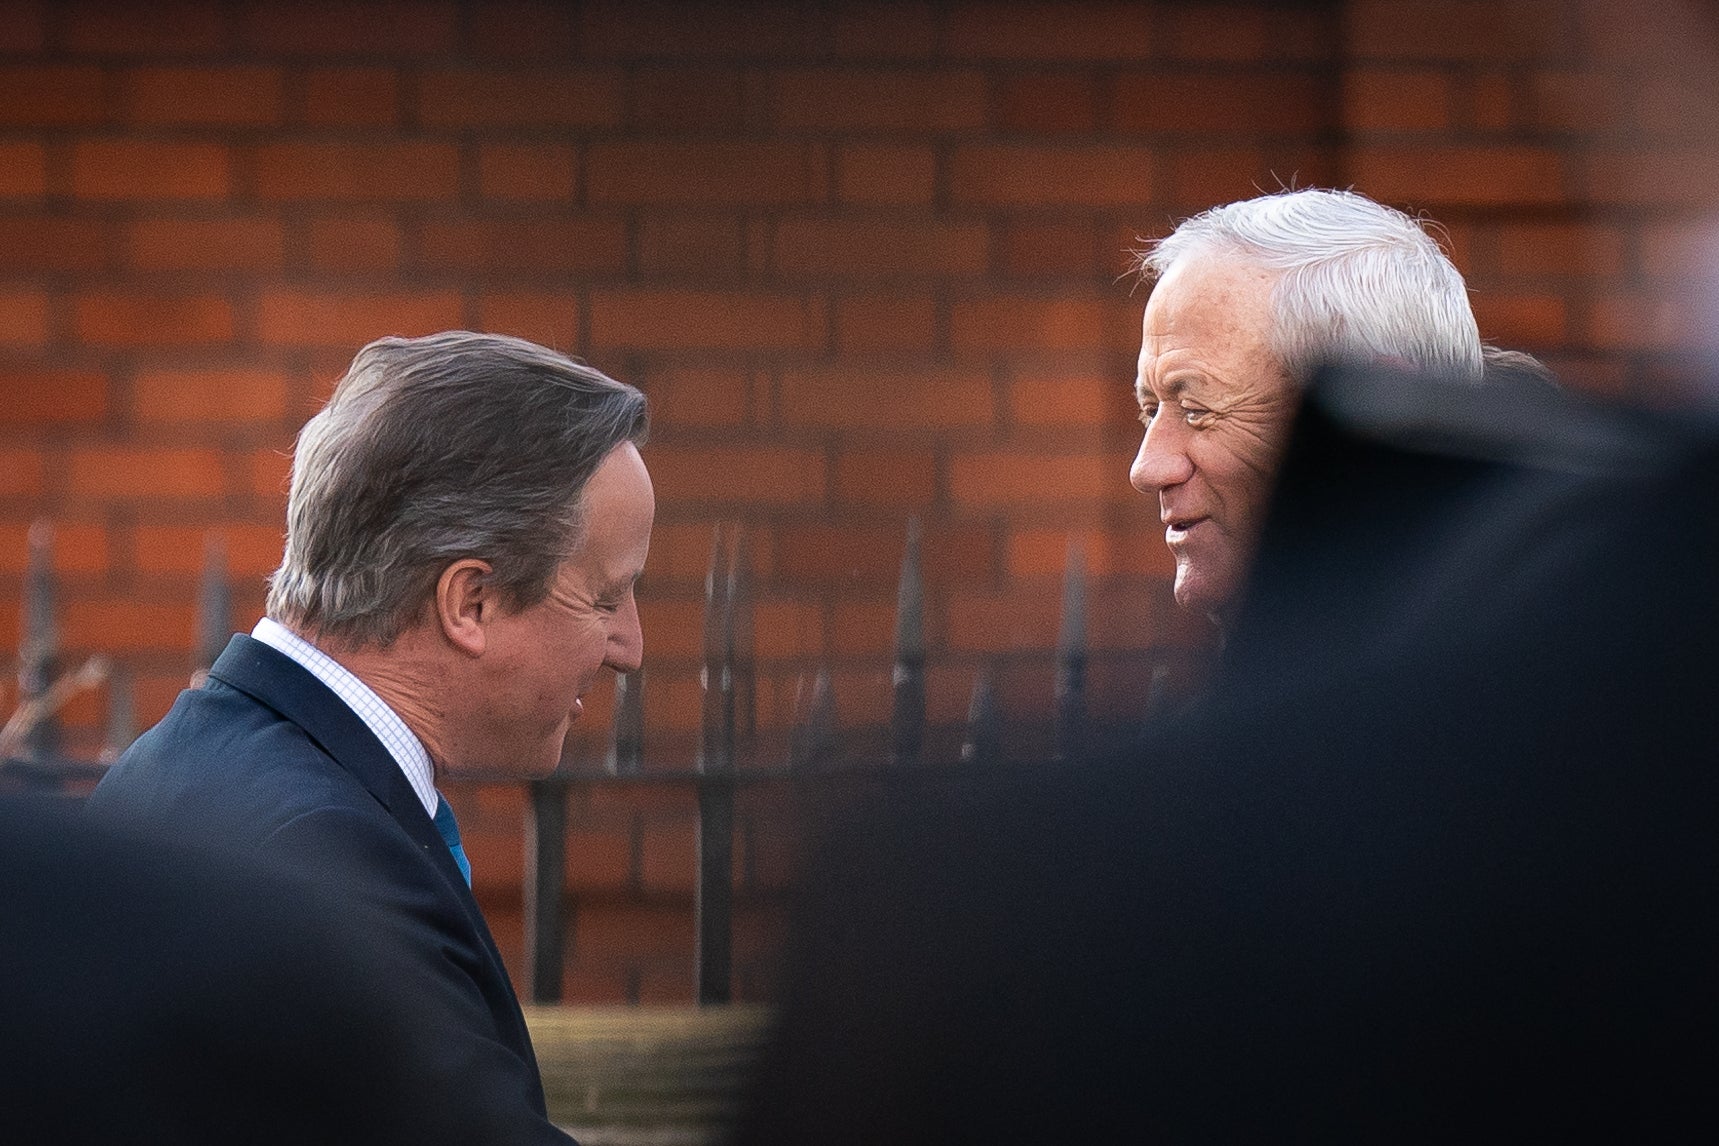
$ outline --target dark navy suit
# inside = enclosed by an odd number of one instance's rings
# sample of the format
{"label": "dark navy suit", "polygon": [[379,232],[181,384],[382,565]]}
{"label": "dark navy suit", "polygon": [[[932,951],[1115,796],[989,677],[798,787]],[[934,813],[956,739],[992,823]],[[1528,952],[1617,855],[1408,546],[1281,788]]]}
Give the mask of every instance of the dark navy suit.
{"label": "dark navy suit", "polygon": [[432,1045],[428,1067],[446,1078],[448,1103],[465,1119],[477,1116],[488,1138],[519,1142],[569,1142],[547,1119],[540,1076],[523,1017],[500,955],[455,861],[399,766],[358,715],[302,666],[259,641],[236,634],[200,689],[183,692],[164,719],[132,745],[90,799],[91,813],[280,861],[317,883],[354,897],[423,1008],[414,1018]]}

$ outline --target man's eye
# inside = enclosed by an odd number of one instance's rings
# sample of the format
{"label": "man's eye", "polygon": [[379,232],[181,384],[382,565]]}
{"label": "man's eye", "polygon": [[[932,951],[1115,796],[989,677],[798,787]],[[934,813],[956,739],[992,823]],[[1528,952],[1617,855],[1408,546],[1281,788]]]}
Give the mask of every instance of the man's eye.
{"label": "man's eye", "polygon": [[1144,404],[1140,407],[1139,414],[1139,419],[1144,425],[1149,425],[1156,416],[1160,407],[1156,404]]}
{"label": "man's eye", "polygon": [[1183,406],[1183,419],[1188,425],[1197,427],[1207,423],[1211,417],[1211,411],[1196,407]]}

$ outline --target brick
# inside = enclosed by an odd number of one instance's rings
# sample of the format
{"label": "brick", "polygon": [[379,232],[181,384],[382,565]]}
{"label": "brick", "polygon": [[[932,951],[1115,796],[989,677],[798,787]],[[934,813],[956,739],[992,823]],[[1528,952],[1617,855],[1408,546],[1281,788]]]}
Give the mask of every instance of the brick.
{"label": "brick", "polygon": [[654,597],[640,601],[639,606],[642,627],[647,645],[647,663],[658,666],[670,661],[693,662],[702,656],[704,601],[700,598],[665,599]]}
{"label": "brick", "polygon": [[1526,59],[1567,56],[1577,50],[1576,27],[1569,5],[1559,0],[1510,0],[1509,4],[1489,0],[1360,0],[1347,6],[1346,28],[1351,52],[1362,58],[1431,60]]}
{"label": "brick", "polygon": [[[1071,542],[1078,544],[1087,574],[1092,577],[1107,577],[1118,574],[1138,574],[1137,560],[1129,551],[1147,547],[1135,544],[1141,537],[1121,537],[1115,531],[1092,528],[1067,528],[1033,529],[1012,530],[1007,543],[1007,571],[1011,577],[1062,579],[1068,566]],[[1152,547],[1164,555],[1155,572],[1166,576],[1175,570],[1167,549],[1158,538],[1146,537]]]}
{"label": "brick", "polygon": [[99,423],[105,419],[108,408],[108,380],[104,374],[91,371],[0,364],[0,426],[11,428],[40,428]]}
{"label": "brick", "polygon": [[1041,649],[1054,646],[1060,624],[1060,599],[1058,594],[1039,591],[993,592],[953,592],[948,602],[948,641],[951,651],[998,653],[1014,652],[1024,649]]}
{"label": "brick", "polygon": [[[777,576],[790,582],[841,583],[888,589],[899,580],[905,532],[898,524],[872,526],[849,523],[810,523],[780,527],[777,531]],[[982,583],[994,579],[996,546],[989,528],[942,525],[926,532],[922,544],[922,570],[927,584],[936,587]]]}
{"label": "brick", "polygon": [[485,144],[480,145],[478,154],[479,190],[485,198],[506,201],[571,201],[576,193],[577,157],[573,147],[565,144]]}
{"label": "brick", "polygon": [[1153,150],[1142,147],[1100,146],[1085,147],[1040,145],[1034,146],[969,145],[957,147],[951,157],[949,183],[952,198],[959,203],[1026,206],[1140,207],[1152,201]]}
{"label": "brick", "polygon": [[823,632],[823,608],[818,605],[794,601],[766,600],[755,604],[756,654],[761,659],[812,659],[828,655]]}
{"label": "brick", "polygon": [[264,218],[204,219],[157,218],[140,220],[128,225],[123,233],[126,265],[142,270],[277,270],[283,265],[283,227],[277,220]]}
{"label": "brick", "polygon": [[781,70],[773,78],[775,122],[783,129],[882,130],[934,133],[979,128],[986,120],[986,93],[984,77],[978,70],[946,68],[932,71],[822,68]]}
{"label": "brick", "polygon": [[61,619],[62,639],[67,647],[78,649],[98,649],[110,654],[149,652],[172,652],[183,656],[195,637],[196,609],[193,603],[163,603],[109,598],[79,600],[77,608],[66,610]]}
{"label": "brick", "polygon": [[424,267],[440,270],[484,271],[496,275],[580,272],[610,272],[624,269],[627,258],[627,238],[624,223],[618,218],[503,218],[494,220],[426,223],[418,233],[418,259]]}
{"label": "brick", "polygon": [[1483,339],[1489,342],[1510,346],[1524,345],[1535,346],[1557,345],[1565,341],[1569,326],[1567,301],[1561,296],[1547,294],[1501,294],[1481,291],[1473,299],[1473,306]]}
{"label": "brick", "polygon": [[140,423],[231,425],[278,422],[285,416],[289,383],[285,376],[277,371],[235,367],[192,369],[147,369],[139,371],[132,383],[132,415]]}
{"label": "brick", "polygon": [[281,526],[226,522],[212,525],[166,525],[140,524],[132,531],[131,550],[139,572],[154,575],[176,575],[200,577],[205,567],[207,538],[217,537],[223,547],[228,575],[234,578],[261,578],[273,572],[280,564],[284,540]]}
{"label": "brick", "polygon": [[1115,83],[1114,120],[1118,131],[1164,135],[1275,136],[1305,136],[1332,129],[1340,119],[1337,94],[1324,76],[1312,72],[1288,71],[1256,73],[1200,72],[1122,75]]}
{"label": "brick", "polygon": [[307,226],[305,248],[310,266],[316,270],[345,272],[392,271],[400,266],[404,244],[399,224],[388,216],[337,216],[311,219]]}
{"label": "brick", "polygon": [[937,338],[937,302],[931,295],[892,292],[885,295],[862,295],[843,297],[837,301],[835,319],[837,344],[844,353],[883,351],[925,351],[933,348]]}
{"label": "brick", "polygon": [[418,81],[418,111],[420,122],[433,127],[537,127],[586,128],[615,126],[620,122],[622,105],[621,77],[619,71],[586,66],[576,70],[542,71],[493,70],[440,70],[423,74]]}
{"label": "brick", "polygon": [[161,294],[102,292],[78,297],[74,306],[74,328],[77,338],[92,345],[118,347],[141,346],[186,346],[229,342],[234,338],[236,323],[231,301],[224,296],[208,294]]}
{"label": "brick", "polygon": [[38,198],[47,193],[45,151],[40,143],[24,141],[0,142],[0,198]]}
{"label": "brick", "polygon": [[929,449],[916,451],[866,449],[845,443],[835,460],[834,497],[838,504],[870,508],[921,509],[932,504],[936,491],[936,457]]}
{"label": "brick", "polygon": [[266,200],[295,201],[321,199],[386,202],[453,200],[460,192],[458,149],[447,143],[409,141],[392,143],[310,142],[264,144],[255,150],[257,195]]}
{"label": "brick", "polygon": [[592,292],[590,303],[590,336],[593,347],[679,350],[812,349],[824,345],[827,319],[821,300],[796,294],[622,290]]}
{"label": "brick", "polygon": [[826,464],[823,451],[774,446],[671,446],[652,442],[645,451],[645,459],[655,482],[658,500],[665,504],[733,503],[766,506],[816,506],[824,501]]}
{"label": "brick", "polygon": [[952,308],[950,341],[956,350],[989,353],[1011,350],[1069,351],[1074,350],[1111,350],[1137,353],[1139,338],[1139,305],[1132,302],[1069,297],[1041,298],[1004,296],[958,301]]}
{"label": "brick", "polygon": [[290,443],[280,448],[254,451],[244,462],[247,493],[279,503],[283,507],[287,496],[291,460]]}
{"label": "brick", "polygon": [[94,271],[104,268],[109,248],[107,229],[100,223],[92,219],[23,215],[12,215],[0,218],[0,249],[4,254],[6,269],[13,274],[46,271]]}
{"label": "brick", "polygon": [[1679,292],[1670,296],[1644,292],[1608,294],[1593,299],[1585,326],[1588,344],[1601,349],[1654,352],[1683,352],[1713,348],[1713,336],[1702,305]]}
{"label": "brick", "polygon": [[1092,453],[1076,454],[1015,451],[958,455],[950,461],[950,491],[957,505],[990,508],[1108,500],[1114,492],[1112,486],[1126,487],[1128,458]]}
{"label": "brick", "polygon": [[575,14],[572,6],[552,0],[489,0],[483,7],[481,18],[470,21],[467,31],[474,49],[480,56],[504,59],[564,59],[575,54]]}
{"label": "brick", "polygon": [[1619,72],[1564,67],[1537,69],[1529,74],[1525,83],[1523,117],[1526,124],[1534,128],[1576,132],[1588,136],[1615,134],[1633,130],[1635,103],[1633,92],[1637,79]]}
{"label": "brick", "polygon": [[1506,275],[1543,275],[1598,279],[1623,274],[1626,252],[1625,236],[1619,228],[1602,224],[1522,222],[1500,224],[1495,240],[1496,269]]}
{"label": "brick", "polygon": [[[1163,38],[1171,57],[1178,60],[1230,63],[1254,62],[1268,57],[1273,40],[1270,5],[1229,3],[1178,3],[1164,7]],[[1295,13],[1299,18],[1307,15],[1304,10]]]}
{"label": "brick", "polygon": [[633,883],[633,831],[628,825],[615,827],[583,826],[572,828],[568,833],[565,860],[565,878],[568,888],[577,892],[618,891],[627,889]]}
{"label": "brick", "polygon": [[947,44],[951,56],[1005,59],[1046,60],[1142,60],[1150,57],[1153,46],[1151,7],[1126,0],[1038,0],[1034,2],[1003,0],[985,3],[969,0],[955,5],[948,15]]}
{"label": "brick", "polygon": [[652,424],[660,426],[683,425],[696,428],[740,427],[753,421],[753,374],[740,370],[683,368],[652,373],[642,386],[650,399]]}
{"label": "brick", "polygon": [[645,824],[642,832],[642,861],[640,867],[641,882],[645,889],[655,891],[686,891],[692,888],[696,865],[695,823],[689,820]]}
{"label": "brick", "polygon": [[825,370],[784,372],[780,385],[781,418],[785,425],[799,428],[883,430],[899,435],[921,430],[982,429],[995,423],[995,401],[989,376],[980,372],[943,369],[878,369],[847,364]]}
{"label": "brick", "polygon": [[946,223],[859,218],[800,218],[786,218],[777,225],[774,248],[775,268],[782,273],[850,277],[920,275],[976,276],[983,273],[988,263],[989,230],[981,223]]}
{"label": "brick", "polygon": [[18,53],[32,53],[41,51],[46,45],[45,15],[43,0],[16,0],[7,7],[6,19],[0,22],[0,51]]}
{"label": "brick", "polygon": [[65,43],[73,52],[100,54],[190,54],[216,52],[225,47],[226,25],[221,4],[213,0],[175,0],[143,6],[116,0],[89,0],[71,5],[66,15]]}
{"label": "brick", "polygon": [[1050,73],[1005,76],[999,84],[997,123],[1004,131],[1037,134],[1079,134],[1094,132],[1098,121],[1098,85],[1092,76],[1081,74]]}
{"label": "brick", "polygon": [[729,3],[718,0],[591,0],[582,7],[581,40],[587,53],[596,57],[689,57],[738,56],[774,58],[808,54],[821,47],[820,13],[807,6],[761,3],[757,0]]}
{"label": "brick", "polygon": [[936,155],[929,146],[854,143],[841,146],[836,159],[836,177],[839,197],[843,203],[874,205],[929,205],[933,201],[936,183]]}
{"label": "brick", "polygon": [[276,67],[233,67],[211,68],[160,67],[135,69],[125,74],[123,84],[127,120],[144,125],[181,125],[260,126],[280,123],[283,112],[283,73]]}
{"label": "brick", "polygon": [[843,57],[870,58],[925,58],[933,55],[937,42],[937,16],[928,0],[899,0],[893,3],[880,5],[871,0],[845,0],[837,5],[834,13],[832,38],[836,55]]}
{"label": "brick", "polygon": [[1280,143],[1255,147],[1205,147],[1172,155],[1170,163],[1168,199],[1181,208],[1200,210],[1217,203],[1257,196],[1263,191],[1288,186],[1328,186],[1345,184],[1346,178],[1340,177],[1334,152],[1329,146]]}
{"label": "brick", "polygon": [[1379,200],[1396,204],[1447,204],[1471,206],[1528,205],[1555,205],[1568,200],[1563,156],[1549,148],[1524,146],[1514,147],[1409,147],[1360,146],[1350,151],[1347,163],[1357,189]]}
{"label": "brick", "polygon": [[72,154],[72,190],[77,197],[102,200],[163,199],[211,200],[227,197],[231,187],[231,158],[228,148],[220,144],[199,142],[163,142],[129,139],[82,141],[74,144]]}
{"label": "brick", "polygon": [[0,71],[0,126],[51,127],[90,125],[100,121],[105,113],[101,70],[93,66],[45,65],[11,63]]}
{"label": "brick", "polygon": [[15,347],[38,347],[47,341],[49,327],[49,301],[46,293],[40,290],[20,289],[0,290],[0,345]]}
{"label": "brick", "polygon": [[827,196],[827,158],[822,148],[805,144],[780,142],[632,141],[591,144],[587,156],[587,195],[595,204],[718,204],[752,208],[822,202]]}
{"label": "brick", "polygon": [[578,332],[581,307],[578,295],[570,292],[486,292],[478,297],[479,326],[482,330],[515,335],[564,352],[571,352],[578,344]]}
{"label": "brick", "polygon": [[257,324],[259,341],[265,345],[321,347],[355,351],[359,347],[383,336],[418,336],[463,326],[461,297],[450,291],[420,292],[314,292],[266,288],[259,297]]}
{"label": "brick", "polygon": [[640,220],[637,230],[638,269],[645,274],[684,274],[703,277],[731,275],[744,271],[746,244],[742,216],[729,214],[667,215],[653,213]]}
{"label": "brick", "polygon": [[1713,103],[1719,97],[1711,78],[1704,74],[1650,72],[1639,77],[1632,91],[1636,121],[1643,133],[1650,136],[1675,140],[1712,140],[1719,131],[1719,119]]}
{"label": "brick", "polygon": [[1688,148],[1624,149],[1596,149],[1584,157],[1584,183],[1588,202],[1601,205],[1711,209],[1714,201],[1715,187],[1719,187],[1719,153],[1705,146]]}
{"label": "brick", "polygon": [[1641,228],[1639,245],[1641,274],[1650,279],[1669,279],[1703,284],[1719,277],[1719,228],[1709,221],[1685,219],[1647,222]]}
{"label": "brick", "polygon": [[1078,221],[1035,221],[1010,221],[1003,226],[999,246],[999,265],[1004,274],[1017,277],[1036,277],[1081,278],[1093,276],[1099,272],[1098,236],[1090,223]]}
{"label": "brick", "polygon": [[741,73],[733,68],[683,67],[647,67],[635,69],[628,79],[629,122],[635,127],[672,133],[699,132],[715,133],[742,129],[745,123],[747,103]]}
{"label": "brick", "polygon": [[1454,98],[1454,82],[1451,73],[1430,69],[1391,69],[1358,67],[1346,70],[1343,76],[1342,104],[1344,126],[1353,131],[1443,132],[1451,129]]}
{"label": "brick", "polygon": [[359,54],[422,57],[448,54],[457,43],[458,11],[454,0],[296,0],[291,4],[254,0],[246,6],[240,17],[241,37],[248,46],[267,52],[313,55]]}
{"label": "brick", "polygon": [[1075,427],[1096,428],[1108,425],[1124,425],[1136,417],[1137,409],[1130,389],[1124,381],[1091,373],[1034,373],[1011,381],[1007,394],[1011,420],[1017,425],[1040,427]]}
{"label": "brick", "polygon": [[399,75],[392,69],[379,67],[316,68],[308,71],[304,79],[303,120],[313,126],[390,126],[399,121]]}
{"label": "brick", "polygon": [[1506,132],[1516,123],[1515,86],[1512,77],[1504,71],[1486,71],[1471,75],[1466,85],[1461,89],[1463,114],[1459,117],[1464,126],[1482,132]]}
{"label": "brick", "polygon": [[[74,575],[102,574],[110,568],[111,556],[106,529],[101,523],[51,520],[52,565],[56,573]],[[31,521],[0,522],[0,573],[21,574],[27,570]]]}
{"label": "brick", "polygon": [[124,500],[160,498],[199,499],[219,497],[224,491],[224,468],[220,451],[207,448],[155,448],[110,445],[73,448],[67,459],[67,490],[77,496]]}
{"label": "brick", "polygon": [[[46,464],[41,451],[34,448],[14,448],[0,447],[0,497],[17,498],[39,498],[44,492]],[[0,553],[17,552],[19,547],[14,545],[0,546]]]}

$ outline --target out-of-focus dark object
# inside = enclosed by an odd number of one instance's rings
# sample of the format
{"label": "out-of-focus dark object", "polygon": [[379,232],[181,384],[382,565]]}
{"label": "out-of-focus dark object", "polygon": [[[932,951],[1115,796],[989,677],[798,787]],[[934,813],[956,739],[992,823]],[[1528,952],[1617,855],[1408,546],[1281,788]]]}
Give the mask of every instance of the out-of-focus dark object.
{"label": "out-of-focus dark object", "polygon": [[91,822],[59,800],[38,797],[0,799],[0,1121],[8,1141],[93,1146],[120,1143],[225,1146],[231,1143],[459,1144],[485,1141],[482,1125],[465,1119],[456,1097],[432,1089],[423,1059],[425,1001],[397,979],[391,954],[352,906],[328,900],[286,875],[246,860],[123,837]]}
{"label": "out-of-focus dark object", "polygon": [[1582,406],[1552,389],[1447,387],[1384,376],[1325,377],[1300,418],[1249,595],[1210,698],[1194,711],[1158,725],[1137,750],[1093,766],[982,779],[836,827],[798,915],[782,1027],[761,1071],[740,1144],[1493,1140],[1572,1135],[1671,1140],[1710,1120],[1710,1081],[1718,1056],[1719,767],[1719,435],[1713,428]]}

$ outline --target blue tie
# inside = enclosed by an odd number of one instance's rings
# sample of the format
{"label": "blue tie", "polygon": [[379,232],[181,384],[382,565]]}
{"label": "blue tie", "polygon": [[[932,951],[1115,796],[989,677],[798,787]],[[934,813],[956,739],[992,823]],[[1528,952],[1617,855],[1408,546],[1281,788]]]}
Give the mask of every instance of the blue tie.
{"label": "blue tie", "polygon": [[469,860],[461,842],[460,834],[454,813],[449,802],[438,793],[438,803],[433,822],[442,838],[448,847],[468,886],[471,887],[471,869]]}

